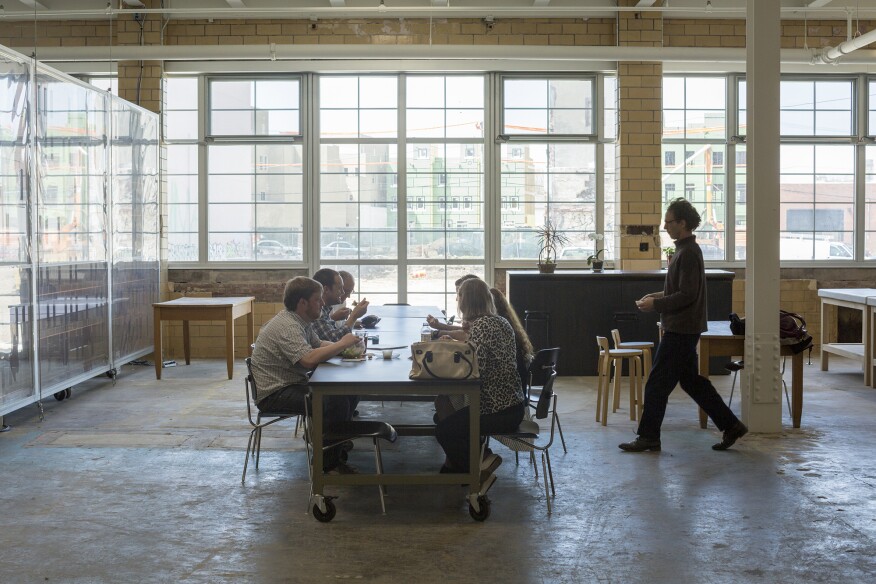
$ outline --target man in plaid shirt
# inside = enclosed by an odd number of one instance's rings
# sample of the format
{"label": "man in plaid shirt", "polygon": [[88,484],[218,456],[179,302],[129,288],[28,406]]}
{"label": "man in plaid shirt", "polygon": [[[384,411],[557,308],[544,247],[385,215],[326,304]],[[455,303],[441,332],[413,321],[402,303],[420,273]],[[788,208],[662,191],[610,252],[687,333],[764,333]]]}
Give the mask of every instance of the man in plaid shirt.
{"label": "man in plaid shirt", "polygon": [[331,317],[332,306],[340,303],[345,295],[345,289],[340,274],[332,269],[324,268],[319,270],[313,275],[313,279],[323,285],[323,298],[324,306],[321,311],[320,317],[313,322],[313,328],[319,338],[333,343],[351,332],[357,320],[367,312],[369,302],[364,298],[352,309],[343,324],[339,326]]}

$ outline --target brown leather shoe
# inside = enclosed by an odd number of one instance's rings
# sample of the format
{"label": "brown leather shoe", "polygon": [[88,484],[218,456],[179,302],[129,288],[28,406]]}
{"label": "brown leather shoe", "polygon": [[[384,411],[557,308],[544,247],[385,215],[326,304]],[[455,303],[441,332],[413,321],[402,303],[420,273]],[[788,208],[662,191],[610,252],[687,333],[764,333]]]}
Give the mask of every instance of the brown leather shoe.
{"label": "brown leather shoe", "polygon": [[724,431],[722,441],[712,446],[713,450],[725,450],[731,447],[738,439],[742,437],[748,432],[748,428],[739,420],[736,424]]}

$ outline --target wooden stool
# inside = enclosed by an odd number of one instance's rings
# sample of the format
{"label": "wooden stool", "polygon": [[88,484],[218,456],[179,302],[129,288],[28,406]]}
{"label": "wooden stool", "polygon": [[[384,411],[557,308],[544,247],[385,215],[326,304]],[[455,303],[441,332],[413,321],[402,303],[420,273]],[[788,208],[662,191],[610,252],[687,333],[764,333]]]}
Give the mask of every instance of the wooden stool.
{"label": "wooden stool", "polygon": [[638,404],[640,418],[642,405],[642,367],[641,358],[644,352],[640,349],[610,349],[607,337],[597,336],[597,341],[600,351],[598,374],[598,385],[596,411],[596,420],[606,427],[610,380],[612,367],[614,368],[614,384],[615,402],[614,413],[619,405],[620,381],[624,359],[630,359],[629,377],[630,381],[630,420],[636,420],[636,408]]}
{"label": "wooden stool", "polygon": [[641,349],[643,353],[643,380],[647,382],[651,368],[652,358],[652,350],[654,346],[654,342],[640,341],[632,341],[622,342],[618,328],[611,331],[613,341],[615,345],[615,349]]}

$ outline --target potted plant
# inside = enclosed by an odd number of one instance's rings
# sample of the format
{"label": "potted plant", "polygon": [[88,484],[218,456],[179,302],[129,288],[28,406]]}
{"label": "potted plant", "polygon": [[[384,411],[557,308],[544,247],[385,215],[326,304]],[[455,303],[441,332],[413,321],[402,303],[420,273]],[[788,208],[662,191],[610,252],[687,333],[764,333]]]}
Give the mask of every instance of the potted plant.
{"label": "potted plant", "polygon": [[668,268],[677,249],[673,246],[668,246],[661,249],[662,250],[667,259],[667,268]]}
{"label": "potted plant", "polygon": [[568,237],[558,230],[555,224],[550,221],[550,219],[546,219],[544,225],[535,230],[539,247],[538,265],[540,273],[553,273],[556,268],[556,265],[559,249],[569,242]]}
{"label": "potted plant", "polygon": [[[600,254],[604,251],[604,248],[600,248],[587,258],[587,262],[588,266],[592,266],[593,272],[601,272],[603,269],[604,261],[600,258]],[[604,240],[604,235],[599,233],[589,233],[588,238],[596,242]],[[595,247],[599,246],[595,242],[594,246]]]}
{"label": "potted plant", "polygon": [[592,270],[595,272],[599,272],[603,271],[604,262],[599,256],[605,249],[600,249],[588,257],[587,260],[588,265],[592,266]]}

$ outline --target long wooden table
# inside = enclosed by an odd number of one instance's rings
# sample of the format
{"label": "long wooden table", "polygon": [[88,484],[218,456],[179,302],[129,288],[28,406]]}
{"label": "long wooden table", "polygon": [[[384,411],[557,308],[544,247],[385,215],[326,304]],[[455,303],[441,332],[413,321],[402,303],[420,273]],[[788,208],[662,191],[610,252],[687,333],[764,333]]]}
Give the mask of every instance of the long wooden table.
{"label": "long wooden table", "polygon": [[[720,356],[744,356],[745,335],[733,335],[730,330],[728,321],[708,321],[708,331],[702,334],[700,338],[699,355],[699,364],[700,374],[707,378],[709,377],[709,357]],[[799,428],[801,423],[803,399],[803,352],[794,354],[789,345],[780,345],[780,355],[792,357],[791,412],[794,428]],[[707,414],[700,408],[700,424],[702,428],[706,428],[707,422]]]}
{"label": "long wooden table", "polygon": [[[480,415],[480,380],[462,381],[412,380],[408,378],[411,367],[410,349],[398,349],[399,357],[389,360],[382,359],[379,351],[372,359],[359,362],[346,362],[336,358],[319,365],[310,379],[310,386],[313,396],[312,429],[314,452],[312,463],[312,504],[325,513],[327,501],[325,487],[340,485],[408,485],[441,484],[450,485],[469,484],[468,502],[474,511],[479,512],[484,501],[480,494]],[[361,399],[406,398],[421,399],[425,396],[440,395],[468,395],[470,403],[470,465],[468,474],[447,474],[431,473],[370,475],[366,474],[338,475],[323,475],[323,395],[358,395]],[[407,330],[408,344],[418,339],[420,324],[414,317],[387,317],[385,327],[395,329],[394,335],[398,337],[400,330]],[[423,436],[434,435],[434,425],[394,425],[400,436]],[[441,462],[437,459],[434,466],[438,468]],[[374,331],[379,332],[382,321]]]}
{"label": "long wooden table", "polygon": [[186,364],[190,364],[190,344],[189,321],[194,321],[225,320],[225,347],[228,378],[233,379],[234,355],[234,319],[247,315],[247,343],[250,353],[254,338],[253,297],[229,297],[203,298],[185,297],[165,302],[154,303],[154,342],[156,379],[161,379],[163,359],[162,354],[162,338],[160,325],[162,320],[183,320],[184,355]]}

